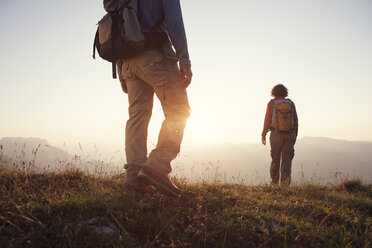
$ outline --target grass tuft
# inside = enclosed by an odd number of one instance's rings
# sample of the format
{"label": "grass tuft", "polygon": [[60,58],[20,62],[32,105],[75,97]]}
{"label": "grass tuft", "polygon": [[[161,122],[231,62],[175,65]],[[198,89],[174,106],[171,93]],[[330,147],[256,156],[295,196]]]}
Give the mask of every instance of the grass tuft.
{"label": "grass tuft", "polygon": [[346,191],[347,192],[351,193],[358,192],[367,192],[368,190],[368,186],[364,185],[360,179],[355,179],[351,180],[346,180],[341,183],[340,186],[341,189]]}

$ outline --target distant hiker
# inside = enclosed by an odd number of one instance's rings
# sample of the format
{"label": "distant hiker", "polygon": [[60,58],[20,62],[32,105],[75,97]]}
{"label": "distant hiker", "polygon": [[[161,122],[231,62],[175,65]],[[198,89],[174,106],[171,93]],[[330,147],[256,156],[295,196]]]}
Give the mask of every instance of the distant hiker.
{"label": "distant hiker", "polygon": [[271,94],[274,98],[268,103],[265,118],[262,136],[262,141],[263,145],[266,145],[266,136],[268,131],[271,131],[270,137],[271,153],[272,163],[271,161],[270,173],[273,185],[278,184],[279,180],[279,170],[280,172],[280,181],[281,185],[290,185],[291,179],[291,174],[292,160],[294,156],[294,147],[298,132],[298,120],[295,105],[290,99],[286,98],[288,95],[288,90],[284,85],[278,84],[271,90]]}
{"label": "distant hiker", "polygon": [[[192,74],[183,19],[179,0],[137,0],[104,0],[104,6],[108,13],[99,23],[102,28],[98,28],[95,45],[101,57],[117,65],[120,82],[123,91],[128,94],[129,106],[129,119],[126,125],[125,150],[127,162],[125,166],[126,172],[126,187],[139,191],[145,191],[151,185],[158,189],[161,193],[174,196],[179,196],[179,190],[171,181],[168,176],[172,169],[170,164],[180,151],[185,125],[190,113],[186,89],[191,82]],[[147,141],[148,127],[152,112],[154,92],[161,103],[165,117],[160,131],[156,148],[147,157]],[[127,43],[121,48],[121,39]],[[115,67],[112,73],[116,76]]]}

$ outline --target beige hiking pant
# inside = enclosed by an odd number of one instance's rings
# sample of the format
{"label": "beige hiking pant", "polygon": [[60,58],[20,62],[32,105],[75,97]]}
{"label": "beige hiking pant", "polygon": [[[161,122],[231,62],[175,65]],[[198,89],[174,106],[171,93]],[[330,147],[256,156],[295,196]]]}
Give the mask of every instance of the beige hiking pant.
{"label": "beige hiking pant", "polygon": [[291,174],[292,160],[294,157],[294,147],[296,140],[296,136],[295,132],[281,132],[271,131],[270,137],[271,153],[272,163],[271,161],[270,173],[273,185],[279,183],[279,169],[280,171],[280,181],[281,185],[290,185],[291,179]]}
{"label": "beige hiking pant", "polygon": [[[140,169],[140,166],[147,166],[163,174],[167,175],[172,171],[170,163],[179,153],[186,121],[190,114],[187,94],[186,89],[181,87],[182,77],[177,63],[167,58],[159,50],[148,50],[131,59],[124,61],[122,65],[122,75],[127,85],[129,105],[129,119],[126,125],[125,147],[127,163],[125,167],[127,170],[127,181],[133,180]],[[148,126],[152,113],[154,92],[160,101],[162,106],[165,117],[158,137],[158,141],[155,149],[153,149],[147,158],[147,142]]]}

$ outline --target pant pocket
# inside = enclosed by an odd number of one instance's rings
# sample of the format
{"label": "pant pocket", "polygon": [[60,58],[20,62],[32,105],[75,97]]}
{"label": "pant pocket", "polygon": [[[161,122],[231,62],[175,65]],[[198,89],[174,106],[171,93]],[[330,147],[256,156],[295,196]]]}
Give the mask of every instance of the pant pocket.
{"label": "pant pocket", "polygon": [[153,86],[154,87],[158,86],[162,86],[168,83],[168,79],[166,71],[166,67],[164,61],[164,55],[156,53],[146,59],[145,63],[141,65],[139,65],[141,78],[147,83]]}
{"label": "pant pocket", "polygon": [[130,63],[128,62],[124,62],[122,65],[121,71],[123,79],[126,81],[129,81],[135,79],[135,77],[131,69]]}

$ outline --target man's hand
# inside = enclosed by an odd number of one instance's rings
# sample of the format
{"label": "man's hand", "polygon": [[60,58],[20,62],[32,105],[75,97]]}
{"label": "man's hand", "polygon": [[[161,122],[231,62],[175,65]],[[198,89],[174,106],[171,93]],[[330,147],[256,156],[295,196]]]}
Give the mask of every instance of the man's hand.
{"label": "man's hand", "polygon": [[192,73],[191,68],[181,68],[181,72],[183,77],[184,77],[184,79],[181,83],[182,85],[182,87],[187,88],[191,82],[192,78]]}
{"label": "man's hand", "polygon": [[128,93],[127,84],[123,81],[119,82],[121,83],[121,87],[123,92],[127,94]]}
{"label": "man's hand", "polygon": [[262,144],[265,145],[266,145],[266,135],[264,136],[262,136]]}

